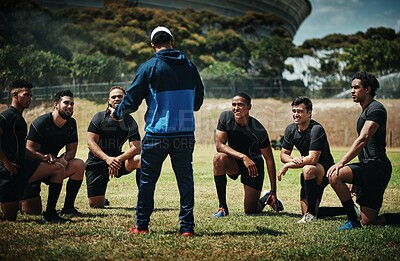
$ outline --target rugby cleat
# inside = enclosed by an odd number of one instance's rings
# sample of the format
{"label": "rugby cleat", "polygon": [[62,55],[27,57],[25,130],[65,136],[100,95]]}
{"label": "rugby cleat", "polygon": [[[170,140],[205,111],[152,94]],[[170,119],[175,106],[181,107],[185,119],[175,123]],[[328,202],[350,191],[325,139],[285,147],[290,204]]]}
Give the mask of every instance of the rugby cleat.
{"label": "rugby cleat", "polygon": [[227,208],[222,208],[222,207],[218,209],[217,209],[216,213],[213,214],[212,217],[217,218],[219,218],[224,217],[229,215],[229,212]]}
{"label": "rugby cleat", "polygon": [[[270,191],[268,190],[266,190],[262,192],[263,196],[259,199],[259,202],[261,205],[263,209],[266,205],[270,205],[270,202],[267,202],[268,198],[270,194]],[[276,202],[278,210],[279,211],[283,211],[284,209],[282,202],[277,198],[277,202]],[[272,206],[271,207],[272,209]]]}
{"label": "rugby cleat", "polygon": [[304,214],[302,218],[303,219],[301,219],[296,223],[303,224],[316,221],[317,219],[317,217],[308,212]]}
{"label": "rugby cleat", "polygon": [[51,213],[43,212],[43,214],[42,221],[46,223],[58,223],[62,224],[71,221],[70,219],[66,219],[61,217],[55,212]]}
{"label": "rugby cleat", "polygon": [[361,228],[362,226],[360,222],[360,221],[356,220],[358,221],[353,221],[347,220],[344,225],[338,228],[337,230],[346,230],[358,228]]}
{"label": "rugby cleat", "polygon": [[75,208],[75,207],[71,208],[63,208],[60,212],[61,215],[67,215],[79,217],[83,216],[84,215]]}
{"label": "rugby cleat", "polygon": [[142,229],[144,230],[138,228],[138,226],[135,226],[135,227],[131,229],[128,233],[128,234],[141,235],[147,234],[149,231],[145,229]]}
{"label": "rugby cleat", "polygon": [[193,237],[194,236],[194,232],[190,231],[185,231],[187,232],[181,232],[180,235],[182,237]]}

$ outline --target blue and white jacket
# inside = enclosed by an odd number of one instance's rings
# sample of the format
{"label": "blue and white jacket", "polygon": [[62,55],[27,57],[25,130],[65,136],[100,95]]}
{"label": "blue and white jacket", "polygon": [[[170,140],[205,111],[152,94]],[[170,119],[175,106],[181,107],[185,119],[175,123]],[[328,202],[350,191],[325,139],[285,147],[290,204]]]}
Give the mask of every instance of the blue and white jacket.
{"label": "blue and white jacket", "polygon": [[172,49],[164,49],[157,52],[155,56],[140,66],[134,79],[123,100],[116,109],[113,115],[116,118],[120,118],[126,113],[130,113],[137,110],[143,99],[145,99],[148,107],[145,116],[145,132],[150,134],[165,135],[184,133],[193,133],[195,129],[194,111],[199,110],[203,102],[204,94],[204,86],[196,67],[182,52]]}

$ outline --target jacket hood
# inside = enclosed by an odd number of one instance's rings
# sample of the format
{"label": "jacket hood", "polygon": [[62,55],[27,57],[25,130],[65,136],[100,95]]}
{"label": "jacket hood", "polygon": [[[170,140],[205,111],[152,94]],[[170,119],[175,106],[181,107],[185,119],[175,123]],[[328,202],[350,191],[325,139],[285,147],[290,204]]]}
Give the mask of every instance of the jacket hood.
{"label": "jacket hood", "polygon": [[179,63],[185,60],[186,60],[186,58],[184,54],[181,51],[172,49],[163,49],[165,50],[160,50],[160,51],[156,53],[156,58],[160,58],[161,59],[167,63]]}

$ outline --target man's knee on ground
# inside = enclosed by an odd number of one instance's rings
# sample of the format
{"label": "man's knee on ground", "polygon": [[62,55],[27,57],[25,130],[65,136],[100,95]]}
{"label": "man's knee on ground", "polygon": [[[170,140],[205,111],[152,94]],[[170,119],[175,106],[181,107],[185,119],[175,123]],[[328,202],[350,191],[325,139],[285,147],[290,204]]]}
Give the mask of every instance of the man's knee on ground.
{"label": "man's knee on ground", "polygon": [[42,205],[41,198],[42,197],[38,196],[37,197],[25,199],[21,200],[20,203],[22,213],[30,215],[40,215],[42,212]]}
{"label": "man's knee on ground", "polygon": [[105,197],[103,196],[97,196],[93,197],[89,197],[89,206],[92,208],[104,208],[105,206]]}
{"label": "man's knee on ground", "polygon": [[250,215],[260,213],[261,208],[256,207],[258,206],[246,207],[245,205],[244,211],[246,215]]}

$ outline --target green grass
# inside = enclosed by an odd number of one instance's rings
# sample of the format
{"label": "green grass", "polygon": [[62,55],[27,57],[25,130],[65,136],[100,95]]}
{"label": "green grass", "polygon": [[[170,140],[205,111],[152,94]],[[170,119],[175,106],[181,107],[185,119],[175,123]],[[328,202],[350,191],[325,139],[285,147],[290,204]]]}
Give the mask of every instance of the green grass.
{"label": "green grass", "polygon": [[[335,231],[345,220],[344,216],[325,219],[311,224],[301,225],[295,223],[300,219],[299,196],[299,172],[291,170],[278,185],[278,196],[284,203],[285,211],[277,214],[267,209],[259,215],[246,216],[243,212],[243,188],[240,181],[228,181],[228,202],[230,209],[230,216],[220,219],[209,218],[218,205],[212,174],[212,157],[215,151],[212,145],[197,145],[195,152],[195,206],[196,236],[192,238],[178,238],[179,222],[178,218],[179,200],[176,181],[168,160],[165,162],[155,195],[155,211],[151,217],[150,234],[143,236],[128,236],[127,232],[134,224],[136,197],[137,190],[135,185],[134,174],[110,181],[107,196],[111,204],[107,209],[89,209],[87,202],[85,181],[79,193],[76,205],[86,217],[74,218],[72,223],[62,225],[41,224],[39,216],[19,215],[17,222],[0,222],[0,260],[139,260],[208,260],[212,259],[225,260],[328,260],[366,259],[371,260],[400,260],[400,227],[371,227],[350,231]],[[394,166],[392,178],[386,191],[384,203],[381,212],[400,212],[400,152],[392,150],[388,154]],[[340,206],[339,200],[331,188],[327,186],[322,203],[325,206]],[[345,150],[335,149],[334,154],[335,159],[341,158]],[[86,149],[81,144],[79,156],[86,159]],[[47,187],[42,185],[42,198],[47,199]],[[279,151],[274,151],[277,167],[281,166],[277,158]],[[64,200],[64,194],[62,194],[58,206],[59,210]],[[269,182],[267,178],[263,188],[269,189]]]}

